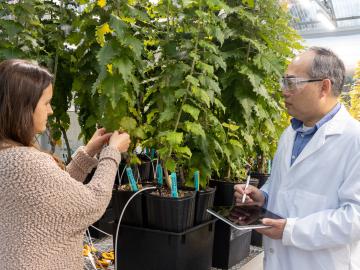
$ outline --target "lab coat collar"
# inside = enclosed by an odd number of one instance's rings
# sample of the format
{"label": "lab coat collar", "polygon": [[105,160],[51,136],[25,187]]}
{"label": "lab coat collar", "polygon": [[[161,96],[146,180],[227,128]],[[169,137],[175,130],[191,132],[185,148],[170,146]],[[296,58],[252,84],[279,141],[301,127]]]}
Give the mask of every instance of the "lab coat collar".
{"label": "lab coat collar", "polygon": [[[334,117],[322,126],[319,129],[313,136],[312,138],[291,166],[290,169],[294,168],[298,164],[311,155],[315,153],[325,144],[327,137],[342,134],[344,130],[347,120],[350,116],[345,107],[342,104],[341,107]],[[291,133],[288,137],[289,141],[287,142],[290,147],[290,152],[288,151],[287,159],[290,167],[290,160],[292,151],[293,143],[295,137],[296,131],[290,128]]]}

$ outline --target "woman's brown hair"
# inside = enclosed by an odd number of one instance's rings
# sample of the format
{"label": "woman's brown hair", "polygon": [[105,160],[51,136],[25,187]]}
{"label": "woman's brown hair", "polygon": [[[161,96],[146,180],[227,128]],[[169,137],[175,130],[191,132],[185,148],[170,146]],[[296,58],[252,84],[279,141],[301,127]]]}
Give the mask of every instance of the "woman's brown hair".
{"label": "woman's brown hair", "polygon": [[32,146],[35,134],[33,119],[33,114],[40,98],[43,92],[53,81],[53,76],[44,68],[25,60],[14,59],[10,60],[6,60],[0,63],[0,141],[11,141],[24,146]]}
{"label": "woman's brown hair", "polygon": [[[53,75],[44,68],[25,60],[15,59],[10,60],[6,60],[0,63],[0,140],[3,144],[0,149],[18,145],[30,147],[31,146],[38,148],[34,143],[35,133],[33,119],[33,114],[43,92],[49,85],[53,83]],[[64,165],[59,158],[54,155],[50,154],[54,159],[60,168],[64,169]]]}

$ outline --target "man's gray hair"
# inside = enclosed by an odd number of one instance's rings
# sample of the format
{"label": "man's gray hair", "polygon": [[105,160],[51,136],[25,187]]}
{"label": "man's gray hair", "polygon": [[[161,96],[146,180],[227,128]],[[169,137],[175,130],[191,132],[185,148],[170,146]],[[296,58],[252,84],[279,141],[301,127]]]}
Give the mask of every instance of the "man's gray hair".
{"label": "man's gray hair", "polygon": [[308,50],[314,52],[315,56],[313,61],[308,75],[312,78],[326,79],[330,79],[332,83],[332,91],[335,96],[339,96],[343,88],[345,79],[345,67],[343,61],[334,53],[330,50],[325,48],[319,47],[312,47]]}

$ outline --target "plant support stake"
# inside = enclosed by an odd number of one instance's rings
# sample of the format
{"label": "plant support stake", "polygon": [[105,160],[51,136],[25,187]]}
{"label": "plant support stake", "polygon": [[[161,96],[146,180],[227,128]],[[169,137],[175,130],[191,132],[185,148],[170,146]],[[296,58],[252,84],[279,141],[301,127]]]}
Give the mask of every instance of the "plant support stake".
{"label": "plant support stake", "polygon": [[198,170],[194,172],[194,181],[195,191],[199,191],[199,172]]}
{"label": "plant support stake", "polygon": [[138,192],[138,188],[134,177],[133,174],[131,167],[128,167],[126,170],[129,181],[130,186],[131,190],[136,192],[137,190]]}
{"label": "plant support stake", "polygon": [[171,183],[172,181],[171,186],[172,184],[171,193],[172,197],[178,198],[176,197],[178,197],[177,184],[177,180],[176,173],[174,172],[172,173],[171,174]]}
{"label": "plant support stake", "polygon": [[156,172],[157,176],[156,174],[157,181],[160,187],[161,186],[163,185],[163,172],[161,164],[159,163],[158,165],[157,163]]}

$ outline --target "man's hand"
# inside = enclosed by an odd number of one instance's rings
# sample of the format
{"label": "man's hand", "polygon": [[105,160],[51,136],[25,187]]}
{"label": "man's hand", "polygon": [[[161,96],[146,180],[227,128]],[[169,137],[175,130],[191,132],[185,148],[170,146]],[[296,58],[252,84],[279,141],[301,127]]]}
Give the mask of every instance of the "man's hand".
{"label": "man's hand", "polygon": [[250,185],[245,189],[245,185],[243,184],[238,184],[233,187],[235,191],[234,196],[236,201],[236,205],[240,205],[243,204],[242,201],[243,194],[246,194],[245,204],[251,203],[254,203],[260,206],[264,206],[265,199],[263,193],[257,188],[251,185]]}
{"label": "man's hand", "polygon": [[256,231],[270,238],[275,239],[282,239],[283,233],[286,223],[286,219],[273,219],[265,218],[262,220],[262,224],[272,226],[269,228],[256,229]]}

